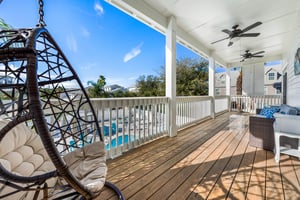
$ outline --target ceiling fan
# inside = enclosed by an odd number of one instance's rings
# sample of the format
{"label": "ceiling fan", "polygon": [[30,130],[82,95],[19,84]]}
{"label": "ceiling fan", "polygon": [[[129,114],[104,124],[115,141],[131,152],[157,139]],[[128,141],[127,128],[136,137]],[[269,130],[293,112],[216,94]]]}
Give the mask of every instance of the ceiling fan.
{"label": "ceiling fan", "polygon": [[246,50],[244,54],[242,55],[240,56],[242,56],[242,60],[239,62],[242,62],[246,60],[247,59],[249,59],[255,57],[263,57],[263,55],[258,55],[263,53],[266,51],[261,51],[253,53],[250,53],[250,50]]}
{"label": "ceiling fan", "polygon": [[221,31],[228,34],[228,37],[215,41],[210,44],[212,44],[228,39],[230,39],[228,46],[231,46],[233,43],[232,39],[234,38],[241,37],[256,37],[261,34],[259,33],[244,33],[262,24],[262,22],[257,22],[243,29],[239,29],[238,27],[240,26],[238,24],[233,26],[232,25],[232,30],[224,29]]}

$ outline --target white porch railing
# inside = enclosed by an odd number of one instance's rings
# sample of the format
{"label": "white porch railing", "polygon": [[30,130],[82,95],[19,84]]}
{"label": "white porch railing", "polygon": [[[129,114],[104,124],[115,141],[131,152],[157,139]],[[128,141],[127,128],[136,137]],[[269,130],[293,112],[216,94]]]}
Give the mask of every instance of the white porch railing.
{"label": "white porch railing", "polygon": [[228,111],[229,111],[230,105],[230,97],[228,96],[216,96],[215,99],[215,113],[218,114]]}
{"label": "white porch railing", "polygon": [[164,97],[152,97],[150,98],[111,98],[91,99],[92,104],[96,112],[101,130],[104,136],[106,147],[108,157],[115,157],[119,155],[123,152],[136,147],[151,140],[161,137],[167,134],[168,125],[167,124],[167,120],[168,98]]}
{"label": "white porch railing", "polygon": [[[95,110],[101,131],[104,137],[107,153],[107,157],[112,158],[120,155],[124,152],[153,140],[168,135],[169,125],[168,119],[169,99],[166,97],[144,97],[142,98],[95,98],[90,100]],[[221,113],[229,110],[228,103],[230,97],[217,97],[213,102],[213,98],[208,96],[196,96],[192,97],[176,97],[176,124],[177,128],[184,128],[192,124],[214,116],[212,112],[214,108],[216,113]],[[82,115],[88,115],[89,111],[81,110]]]}
{"label": "white porch railing", "polygon": [[[95,110],[101,131],[104,137],[107,153],[107,157],[112,158],[120,155],[124,152],[156,139],[167,135],[169,131],[169,98],[165,97],[142,97],[138,98],[99,98],[90,99]],[[253,97],[245,96],[218,96],[214,98],[207,96],[195,96],[191,97],[176,97],[176,125],[178,129],[181,129],[230,110],[235,111],[253,112],[258,108],[261,108],[265,105],[281,105],[281,100],[280,96],[257,96]],[[80,112],[83,116],[88,118],[89,112],[83,108]]]}
{"label": "white porch railing", "polygon": [[255,113],[257,108],[263,108],[264,106],[275,105],[280,105],[282,102],[281,96],[279,95],[266,95],[264,96],[231,96],[231,110],[234,111],[240,111],[244,112]]}
{"label": "white porch railing", "polygon": [[215,103],[213,103],[213,98],[209,96],[195,96],[191,97],[177,97],[176,100],[176,124],[178,128],[184,128],[192,124],[200,121],[214,116],[213,112],[213,108],[214,106],[215,114],[218,114],[229,110],[229,97],[225,96],[223,96],[215,97]]}

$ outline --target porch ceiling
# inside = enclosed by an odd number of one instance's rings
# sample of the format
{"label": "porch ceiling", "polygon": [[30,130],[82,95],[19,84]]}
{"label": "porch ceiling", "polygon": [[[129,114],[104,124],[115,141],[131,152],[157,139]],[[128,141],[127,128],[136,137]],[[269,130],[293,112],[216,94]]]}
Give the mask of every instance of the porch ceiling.
{"label": "porch ceiling", "polygon": [[[177,33],[178,41],[203,56],[214,56],[217,62],[224,66],[238,65],[242,55],[246,50],[250,50],[250,52],[265,51],[264,58],[259,58],[263,62],[276,59],[281,59],[284,53],[289,51],[292,43],[299,32],[300,20],[300,0],[201,0],[125,0],[105,0],[108,2],[164,34],[167,24],[167,19],[171,16],[175,17],[177,25]],[[231,30],[233,25],[239,24],[240,30],[258,21],[262,22],[262,25],[258,26],[246,33],[257,32],[261,33],[258,37],[252,38],[241,38],[230,47],[227,47],[229,40],[225,40],[214,44],[210,43],[228,36],[221,30],[226,29]]]}

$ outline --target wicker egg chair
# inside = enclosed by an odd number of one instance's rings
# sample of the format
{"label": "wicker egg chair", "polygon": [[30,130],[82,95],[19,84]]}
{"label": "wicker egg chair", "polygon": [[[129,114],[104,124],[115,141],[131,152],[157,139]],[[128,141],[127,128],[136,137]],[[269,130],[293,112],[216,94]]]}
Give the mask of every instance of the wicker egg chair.
{"label": "wicker egg chair", "polygon": [[5,30],[0,31],[0,198],[11,199],[74,199],[78,198],[85,199],[101,198],[101,191],[103,186],[113,189],[117,194],[119,199],[124,199],[117,187],[105,180],[107,170],[106,165],[105,147],[99,128],[97,117],[85,90],[77,74],[47,30],[43,26],[31,29]]}

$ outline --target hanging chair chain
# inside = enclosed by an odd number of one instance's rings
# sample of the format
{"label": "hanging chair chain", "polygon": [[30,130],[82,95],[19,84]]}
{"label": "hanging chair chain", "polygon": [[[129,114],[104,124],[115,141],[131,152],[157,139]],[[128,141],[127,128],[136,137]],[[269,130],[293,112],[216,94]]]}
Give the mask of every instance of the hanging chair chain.
{"label": "hanging chair chain", "polygon": [[39,2],[39,22],[37,26],[40,27],[45,27],[46,25],[45,21],[44,20],[44,9],[43,11],[44,4],[43,0],[38,0]]}

